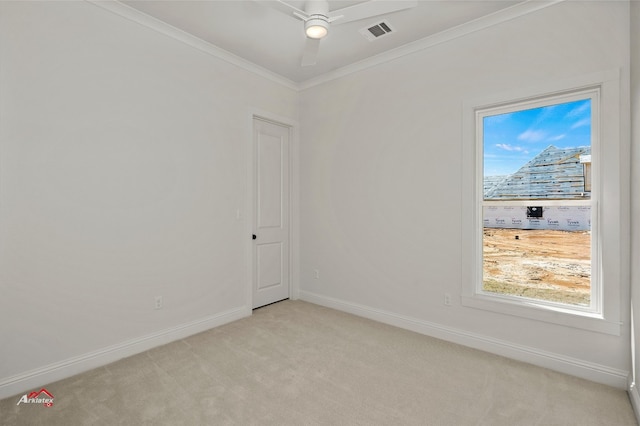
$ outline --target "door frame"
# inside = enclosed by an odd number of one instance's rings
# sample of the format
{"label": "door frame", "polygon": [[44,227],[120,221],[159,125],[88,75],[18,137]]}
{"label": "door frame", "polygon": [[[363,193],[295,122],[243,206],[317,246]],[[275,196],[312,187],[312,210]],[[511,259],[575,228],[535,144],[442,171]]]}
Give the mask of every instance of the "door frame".
{"label": "door frame", "polygon": [[246,193],[244,213],[239,209],[237,215],[240,220],[244,219],[245,257],[245,303],[249,312],[253,310],[253,276],[254,268],[253,251],[254,243],[251,237],[255,232],[254,225],[255,207],[255,174],[253,128],[254,119],[269,122],[289,129],[289,255],[289,298],[295,300],[299,298],[299,181],[299,126],[296,120],[255,108],[250,108],[248,116],[246,152],[245,160],[246,176]]}

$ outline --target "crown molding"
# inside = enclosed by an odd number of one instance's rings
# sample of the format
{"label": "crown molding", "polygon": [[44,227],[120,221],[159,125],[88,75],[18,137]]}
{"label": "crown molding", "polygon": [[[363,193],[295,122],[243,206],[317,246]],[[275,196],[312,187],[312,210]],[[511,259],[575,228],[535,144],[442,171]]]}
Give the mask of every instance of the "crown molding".
{"label": "crown molding", "polygon": [[527,0],[523,2],[457,26],[366,59],[298,83],[246,60],[197,37],[116,0],[84,0],[94,5],[184,43],[201,51],[260,76],[294,90],[300,91],[388,62],[473,33],[557,4],[568,0]]}
{"label": "crown molding", "polygon": [[115,14],[151,29],[157,32],[170,37],[203,52],[216,57],[236,66],[294,90],[299,90],[299,84],[280,75],[255,64],[231,53],[197,37],[127,5],[115,0],[84,0],[90,3]]}
{"label": "crown molding", "polygon": [[299,90],[304,90],[324,83],[333,80],[403,57],[467,35],[531,13],[547,7],[561,3],[567,0],[529,0],[451,28],[366,59],[332,71],[311,79],[299,83]]}

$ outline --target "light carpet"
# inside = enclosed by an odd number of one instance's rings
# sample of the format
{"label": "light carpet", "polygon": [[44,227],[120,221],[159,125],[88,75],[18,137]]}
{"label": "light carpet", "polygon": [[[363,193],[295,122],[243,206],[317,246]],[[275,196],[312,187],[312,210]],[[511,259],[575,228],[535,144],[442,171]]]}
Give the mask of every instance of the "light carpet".
{"label": "light carpet", "polygon": [[100,368],[44,386],[54,397],[53,407],[36,404],[17,404],[21,395],[0,401],[0,425],[409,425],[474,425],[501,426],[549,425],[610,426],[637,425],[625,391],[454,344],[301,301],[284,301],[255,311],[253,316],[165,345]]}

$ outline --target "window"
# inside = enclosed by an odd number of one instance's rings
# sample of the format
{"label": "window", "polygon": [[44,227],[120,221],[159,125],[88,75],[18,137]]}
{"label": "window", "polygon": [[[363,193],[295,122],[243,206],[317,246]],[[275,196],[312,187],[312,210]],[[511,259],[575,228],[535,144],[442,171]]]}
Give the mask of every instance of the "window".
{"label": "window", "polygon": [[535,100],[476,110],[476,121],[479,150],[482,154],[483,190],[479,202],[482,207],[482,280],[480,292],[501,297],[530,299],[543,303],[566,305],[572,308],[596,310],[598,282],[593,271],[597,236],[592,233],[592,226],[596,226],[591,207],[596,197],[592,194],[590,182],[585,179],[586,164],[596,157],[592,155],[597,119],[598,90],[594,89]]}
{"label": "window", "polygon": [[547,82],[537,87],[518,89],[465,101],[463,105],[462,188],[462,306],[522,317],[616,335],[620,333],[621,292],[624,263],[630,261],[624,249],[628,240],[624,222],[619,221],[628,206],[620,186],[626,173],[625,144],[620,132],[620,82],[618,69],[574,78]]}

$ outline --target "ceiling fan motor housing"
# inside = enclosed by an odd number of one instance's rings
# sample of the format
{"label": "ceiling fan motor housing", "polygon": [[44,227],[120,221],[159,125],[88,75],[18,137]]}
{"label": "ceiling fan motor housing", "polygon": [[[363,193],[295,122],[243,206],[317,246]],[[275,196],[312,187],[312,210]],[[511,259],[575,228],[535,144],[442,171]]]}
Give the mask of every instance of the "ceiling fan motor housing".
{"label": "ceiling fan motor housing", "polygon": [[307,36],[311,38],[318,39],[322,38],[326,36],[328,32],[329,23],[327,17],[322,15],[311,15],[305,22],[305,32]]}
{"label": "ceiling fan motor housing", "polygon": [[305,32],[308,37],[316,39],[321,39],[327,35],[329,26],[329,19],[328,15],[329,11],[329,5],[327,1],[308,1],[306,4],[305,11],[308,17],[305,21]]}

